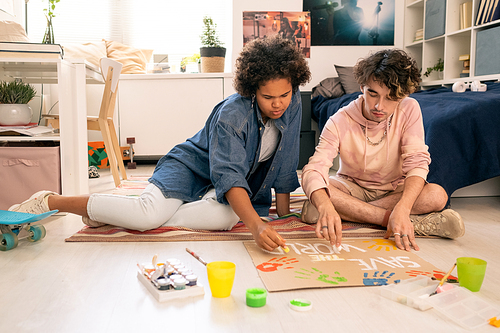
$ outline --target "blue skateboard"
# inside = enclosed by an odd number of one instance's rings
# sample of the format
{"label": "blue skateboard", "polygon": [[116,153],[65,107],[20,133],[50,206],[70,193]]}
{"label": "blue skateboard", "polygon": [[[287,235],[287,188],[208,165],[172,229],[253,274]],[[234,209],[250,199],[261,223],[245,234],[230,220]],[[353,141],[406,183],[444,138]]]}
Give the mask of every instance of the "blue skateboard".
{"label": "blue skateboard", "polygon": [[28,233],[28,240],[34,242],[35,242],[45,237],[46,233],[46,228],[42,225],[32,225],[30,224],[46,218],[58,212],[59,211],[55,210],[40,214],[32,214],[0,210],[0,251],[7,251],[15,248],[18,244],[18,236],[20,231],[24,228]]}

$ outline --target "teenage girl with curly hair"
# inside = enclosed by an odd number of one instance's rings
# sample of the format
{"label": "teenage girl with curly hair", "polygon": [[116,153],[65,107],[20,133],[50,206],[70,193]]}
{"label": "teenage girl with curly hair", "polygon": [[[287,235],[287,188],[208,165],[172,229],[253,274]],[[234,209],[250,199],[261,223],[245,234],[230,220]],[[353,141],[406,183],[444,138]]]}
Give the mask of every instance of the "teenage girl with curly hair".
{"label": "teenage girl with curly hair", "polygon": [[249,228],[257,244],[263,249],[270,250],[286,245],[274,229],[263,222],[260,216],[268,215],[272,200],[271,188],[275,190],[278,216],[289,214],[290,195],[299,185],[296,169],[298,165],[301,116],[301,101],[298,87],[309,81],[311,76],[306,60],[294,44],[279,37],[253,40],[245,46],[236,62],[234,85],[237,92],[216,105],[202,129],[187,141],[176,146],[159,160],[147,187],[139,197],[120,196],[107,194],[95,194],[80,196],[64,196],[48,191],[39,192],[23,203],[12,206],[10,210],[33,213],[40,213],[54,209],[81,215],[84,223],[92,227],[110,224],[130,229],[147,230],[165,226],[173,226],[209,230],[229,230],[240,220]]}

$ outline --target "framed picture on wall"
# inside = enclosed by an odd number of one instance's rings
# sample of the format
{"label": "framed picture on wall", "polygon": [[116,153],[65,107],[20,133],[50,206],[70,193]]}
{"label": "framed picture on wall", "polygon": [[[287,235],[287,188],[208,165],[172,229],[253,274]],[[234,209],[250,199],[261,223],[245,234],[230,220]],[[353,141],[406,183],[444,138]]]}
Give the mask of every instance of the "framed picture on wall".
{"label": "framed picture on wall", "polygon": [[373,45],[394,46],[395,0],[375,1],[377,0],[335,0],[331,1],[319,0],[303,0],[303,10],[311,12],[311,46],[317,46],[348,45]]}
{"label": "framed picture on wall", "polygon": [[244,45],[251,40],[277,34],[294,42],[301,50],[305,57],[310,58],[310,53],[311,39],[310,28],[311,24],[309,12],[249,12],[243,12],[243,43]]}

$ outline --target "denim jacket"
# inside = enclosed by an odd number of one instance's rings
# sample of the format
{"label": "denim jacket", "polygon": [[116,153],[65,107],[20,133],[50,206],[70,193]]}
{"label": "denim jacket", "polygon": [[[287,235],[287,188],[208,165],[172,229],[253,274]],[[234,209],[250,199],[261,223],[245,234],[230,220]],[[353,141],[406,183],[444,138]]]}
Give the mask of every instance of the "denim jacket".
{"label": "denim jacket", "polygon": [[246,190],[254,208],[260,216],[268,215],[272,200],[271,188],[274,188],[276,193],[290,193],[300,186],[296,171],[298,164],[300,131],[302,112],[300,91],[293,94],[289,107],[280,118],[274,121],[280,132],[279,143],[273,156],[267,161],[258,163],[262,135],[265,127],[257,103],[238,94],[234,94],[216,105],[205,124],[204,128],[185,142],[177,145],[167,154],[160,159],[149,181],[160,188],[165,197],[181,199],[186,202],[200,200],[211,188],[215,188],[218,202],[228,204],[224,194],[234,187],[240,187]]}

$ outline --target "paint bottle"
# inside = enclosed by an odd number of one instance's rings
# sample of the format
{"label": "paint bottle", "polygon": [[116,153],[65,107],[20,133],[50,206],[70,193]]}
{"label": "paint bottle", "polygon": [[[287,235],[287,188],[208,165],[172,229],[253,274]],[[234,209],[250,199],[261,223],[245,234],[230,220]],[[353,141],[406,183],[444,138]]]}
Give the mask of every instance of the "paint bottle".
{"label": "paint bottle", "polygon": [[180,277],[173,280],[174,289],[177,290],[182,290],[186,288],[187,280],[185,278],[181,277]]}
{"label": "paint bottle", "polygon": [[159,290],[168,290],[170,287],[170,280],[166,278],[162,277],[161,277],[157,279],[156,282],[157,285]]}
{"label": "paint bottle", "polygon": [[184,276],[185,278],[187,275],[191,275],[193,272],[189,269],[185,267],[183,268],[178,270],[178,273]]}
{"label": "paint bottle", "polygon": [[166,276],[170,276],[175,273],[175,269],[171,266],[170,265],[166,267],[165,270],[165,274]]}
{"label": "paint bottle", "polygon": [[197,276],[193,274],[189,274],[191,275],[187,275],[185,278],[187,281],[187,286],[193,286],[197,285]]}
{"label": "paint bottle", "polygon": [[172,267],[178,272],[180,272],[181,268],[182,269],[186,267],[182,264],[177,264]]}

